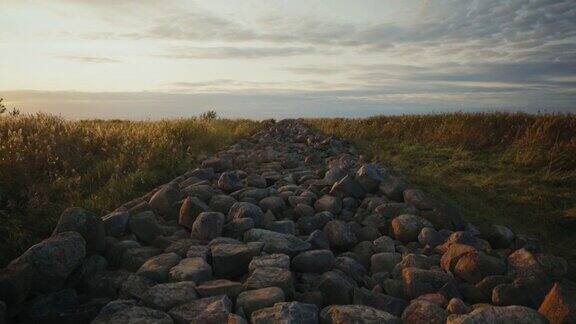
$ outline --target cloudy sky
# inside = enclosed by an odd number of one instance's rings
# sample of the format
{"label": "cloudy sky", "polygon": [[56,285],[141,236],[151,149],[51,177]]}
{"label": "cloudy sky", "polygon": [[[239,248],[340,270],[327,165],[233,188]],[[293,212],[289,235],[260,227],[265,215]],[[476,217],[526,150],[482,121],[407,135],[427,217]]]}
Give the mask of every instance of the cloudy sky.
{"label": "cloudy sky", "polygon": [[413,0],[221,0],[191,1],[163,0],[0,0],[0,94],[9,104],[27,112],[44,111],[72,118],[152,118],[188,116],[211,109],[223,116],[256,118],[310,116],[362,116],[464,110],[576,111],[576,3],[572,0],[435,0],[431,1]]}

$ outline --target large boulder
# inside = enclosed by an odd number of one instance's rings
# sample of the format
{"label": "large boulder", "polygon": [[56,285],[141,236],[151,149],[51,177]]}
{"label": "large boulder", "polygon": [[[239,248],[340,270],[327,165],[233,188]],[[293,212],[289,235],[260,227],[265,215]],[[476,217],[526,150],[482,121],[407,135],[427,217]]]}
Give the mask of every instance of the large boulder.
{"label": "large boulder", "polygon": [[252,313],[251,320],[253,324],[285,323],[286,324],[318,324],[318,309],[316,305],[297,302],[280,302],[271,307],[261,309]]}
{"label": "large boulder", "polygon": [[196,197],[187,197],[184,201],[180,209],[179,215],[178,224],[187,228],[191,229],[194,222],[200,213],[209,211],[209,207],[202,201]]}
{"label": "large boulder", "polygon": [[243,275],[248,271],[248,267],[253,257],[260,255],[261,246],[257,244],[219,244],[210,248],[214,273],[215,277],[227,278],[231,278]]}
{"label": "large boulder", "polygon": [[369,290],[365,288],[355,288],[353,294],[353,304],[369,306],[375,308],[379,310],[385,311],[395,316],[401,316],[408,303],[406,300],[384,294]]}
{"label": "large boulder", "polygon": [[321,324],[346,324],[367,323],[398,324],[402,323],[398,318],[386,312],[368,306],[360,305],[332,305],[322,309],[320,314]]}
{"label": "large boulder", "polygon": [[229,210],[227,219],[231,220],[239,218],[252,218],[254,221],[254,227],[261,227],[262,225],[264,213],[260,207],[254,204],[247,202],[235,202]]}
{"label": "large boulder", "polygon": [[448,314],[443,308],[436,304],[426,300],[418,299],[412,301],[404,311],[402,315],[402,319],[403,323],[424,324],[428,323],[433,324],[445,324]]}
{"label": "large boulder", "polygon": [[395,238],[405,243],[417,241],[418,236],[423,228],[428,227],[433,227],[433,225],[429,222],[423,218],[416,215],[407,214],[403,214],[393,219],[391,223],[392,231]]}
{"label": "large boulder", "polygon": [[491,323],[522,324],[526,323],[541,324],[545,324],[549,323],[547,319],[536,311],[527,307],[521,306],[513,306],[499,307],[488,306],[477,308],[468,314],[459,316],[450,316],[448,319],[447,324],[468,324]]}
{"label": "large boulder", "polygon": [[574,283],[567,281],[556,283],[548,293],[539,308],[539,312],[549,320],[550,324],[571,323],[576,323],[576,286]]}
{"label": "large boulder", "polygon": [[270,254],[277,253],[293,256],[299,253],[310,249],[311,244],[293,235],[289,234],[277,233],[277,232],[261,229],[250,229],[244,233],[244,242],[260,242],[264,243],[263,251]]}
{"label": "large boulder", "polygon": [[438,292],[445,284],[453,281],[453,278],[444,272],[431,270],[427,270],[409,267],[402,270],[402,274],[401,274],[404,285],[406,295],[412,299],[425,294]]}
{"label": "large boulder", "polygon": [[166,282],[168,279],[169,272],[171,268],[177,265],[180,261],[181,257],[175,253],[172,252],[170,253],[161,254],[152,258],[147,261],[138,269],[137,274],[141,276],[156,282]]}
{"label": "large boulder", "polygon": [[356,174],[356,180],[366,192],[370,192],[370,193],[374,192],[378,189],[380,184],[385,178],[384,174],[380,168],[375,164],[363,164],[358,170]]}
{"label": "large boulder", "polygon": [[330,191],[330,195],[342,198],[347,197],[362,198],[365,194],[363,187],[354,179],[349,175],[334,183]]}
{"label": "large boulder", "polygon": [[142,296],[142,304],[148,307],[163,311],[167,311],[178,305],[198,298],[195,288],[196,284],[191,281],[182,281],[182,282],[159,284],[148,289]]}
{"label": "large boulder", "polygon": [[86,253],[91,254],[101,252],[105,249],[105,229],[100,217],[90,212],[78,207],[72,207],[67,209],[62,213],[58,222],[53,232],[53,235],[64,232],[73,231],[78,232],[84,239],[86,243]]}
{"label": "large boulder", "polygon": [[[1,295],[25,296],[28,288],[41,292],[48,292],[55,291],[62,288],[68,277],[81,263],[86,255],[86,244],[84,239],[78,232],[64,232],[55,234],[51,237],[31,247],[19,257],[11,262],[2,272],[4,275],[0,275],[0,286],[3,290],[7,288],[12,292],[2,291]],[[5,283],[5,281],[16,280],[11,284]],[[27,280],[26,284],[19,280]]]}
{"label": "large boulder", "polygon": [[324,228],[324,232],[329,242],[331,247],[336,249],[345,250],[349,249],[357,243],[357,238],[353,229],[350,225],[342,221],[338,220],[332,220],[326,224]]}
{"label": "large boulder", "polygon": [[231,207],[237,202],[235,198],[227,195],[221,194],[219,195],[215,195],[210,198],[209,204],[209,208],[214,211],[220,212],[227,215]]}
{"label": "large boulder", "polygon": [[470,283],[475,284],[479,282],[485,277],[493,275],[503,275],[506,271],[506,264],[502,259],[488,255],[482,252],[474,251],[466,253],[459,258],[454,268],[454,274],[460,278]]}
{"label": "large boulder", "polygon": [[174,323],[170,316],[164,312],[146,307],[138,306],[127,304],[126,307],[120,307],[117,309],[112,307],[103,309],[99,315],[90,323],[95,324],[124,324],[128,323],[151,324],[172,324]]}
{"label": "large boulder", "polygon": [[232,303],[228,297],[224,295],[221,296],[209,297],[190,301],[175,307],[169,311],[170,316],[174,319],[174,324],[204,323],[209,324],[214,324],[225,323],[227,320],[232,308]]}
{"label": "large boulder", "polygon": [[333,304],[344,305],[351,303],[354,289],[357,285],[354,280],[345,276],[341,271],[335,270],[334,270],[323,273],[318,283],[318,290],[322,292],[324,303],[327,305]]}
{"label": "large boulder", "polygon": [[335,262],[335,258],[333,253],[329,250],[312,250],[300,254],[293,258],[292,263],[292,267],[294,271],[300,272],[323,273],[330,270],[334,267]]}
{"label": "large boulder", "polygon": [[107,215],[102,218],[102,222],[105,229],[106,235],[111,236],[118,238],[122,237],[125,233],[125,231],[128,225],[130,214],[127,210],[117,210]]}
{"label": "large boulder", "polygon": [[315,202],[314,207],[317,212],[327,211],[335,215],[339,214],[342,209],[342,201],[340,198],[328,195],[325,195],[321,197]]}
{"label": "large boulder", "polygon": [[181,204],[182,194],[179,189],[177,185],[173,184],[167,184],[158,190],[150,199],[149,203],[156,213],[168,220],[177,220],[178,218]]}
{"label": "large boulder", "polygon": [[291,271],[286,269],[273,267],[264,267],[262,268],[256,268],[249,276],[244,283],[245,288],[248,290],[258,289],[270,287],[278,287],[283,289],[285,296],[293,296],[294,292],[294,279]]}
{"label": "large boulder", "polygon": [[265,308],[270,307],[277,303],[285,301],[285,297],[284,293],[282,289],[277,287],[270,287],[254,290],[245,291],[239,294],[236,300],[236,314],[241,312],[245,314],[249,317],[255,311]]}
{"label": "large boulder", "polygon": [[239,190],[243,188],[243,184],[241,180],[238,176],[236,172],[223,172],[220,177],[217,183],[218,188],[225,192],[229,192],[227,193],[233,192]]}
{"label": "large boulder", "polygon": [[198,216],[194,222],[192,228],[191,233],[191,237],[198,240],[203,241],[209,241],[220,236],[221,236],[225,220],[225,215],[219,212],[201,212]]}
{"label": "large boulder", "polygon": [[202,282],[207,281],[212,279],[212,267],[202,258],[200,257],[184,258],[175,266],[170,269],[169,274],[169,281],[173,282],[184,281],[192,281],[198,284]]}
{"label": "large boulder", "polygon": [[152,211],[147,211],[134,215],[130,216],[129,227],[132,233],[136,235],[139,240],[146,243],[150,243],[159,236],[163,234],[161,226],[159,225],[155,215]]}

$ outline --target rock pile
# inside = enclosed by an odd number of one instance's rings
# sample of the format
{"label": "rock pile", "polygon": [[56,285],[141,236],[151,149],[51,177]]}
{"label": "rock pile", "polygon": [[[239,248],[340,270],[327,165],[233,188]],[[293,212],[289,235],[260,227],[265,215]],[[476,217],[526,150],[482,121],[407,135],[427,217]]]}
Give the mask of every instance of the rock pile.
{"label": "rock pile", "polygon": [[81,208],[70,208],[64,212],[51,237],[32,247],[0,271],[0,320],[9,323],[248,323],[576,323],[576,287],[566,279],[567,265],[565,259],[541,253],[537,242],[497,225],[482,232],[462,219],[455,208],[437,201],[402,178],[375,164],[368,163],[349,143],[315,133],[297,121],[285,120],[219,153],[216,157],[203,161],[201,168],[190,171],[145,196],[129,202],[102,218]]}

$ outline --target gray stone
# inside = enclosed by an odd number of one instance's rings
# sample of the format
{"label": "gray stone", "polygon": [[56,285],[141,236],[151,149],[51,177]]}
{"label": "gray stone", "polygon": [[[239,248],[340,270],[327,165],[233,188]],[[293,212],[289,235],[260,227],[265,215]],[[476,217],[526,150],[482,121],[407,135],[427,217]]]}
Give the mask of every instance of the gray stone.
{"label": "gray stone", "polygon": [[187,229],[191,229],[194,222],[200,213],[209,211],[209,207],[202,201],[196,197],[187,197],[184,201],[180,209],[179,213],[178,224],[187,228]]}
{"label": "gray stone", "polygon": [[518,306],[496,307],[488,306],[486,307],[477,308],[468,314],[460,316],[452,317],[452,316],[448,318],[447,324],[476,324],[485,323],[520,324],[528,323],[539,324],[545,324],[549,323],[547,319],[536,311],[532,309],[522,306]]}
{"label": "gray stone", "polygon": [[153,210],[161,216],[168,220],[177,220],[179,215],[180,207],[180,201],[182,198],[182,194],[179,189],[177,185],[167,184],[158,190],[150,199],[149,203]]}
{"label": "gray stone", "polygon": [[252,229],[245,232],[244,237],[244,242],[263,242],[264,244],[263,251],[270,254],[277,253],[293,256],[303,251],[310,249],[310,244],[291,234],[284,234],[262,229]]}
{"label": "gray stone", "polygon": [[433,227],[431,223],[424,219],[418,216],[409,214],[404,214],[397,217],[392,220],[391,225],[392,231],[395,238],[405,243],[416,241],[421,230],[426,227]]}
{"label": "gray stone", "polygon": [[254,226],[259,228],[262,224],[263,216],[264,215],[262,209],[258,206],[254,204],[247,202],[236,202],[230,209],[228,215],[228,220],[240,218],[252,218],[254,221]]}
{"label": "gray stone", "polygon": [[221,296],[209,297],[190,301],[175,307],[169,311],[170,316],[174,319],[174,323],[179,324],[199,323],[216,324],[225,323],[227,320],[232,308],[232,303],[228,297],[224,295]]}
{"label": "gray stone", "polygon": [[226,195],[222,194],[220,195],[215,195],[211,197],[209,204],[209,208],[214,211],[220,212],[226,215],[228,214],[230,209],[237,201],[233,197]]}
{"label": "gray stone", "polygon": [[406,295],[412,299],[428,293],[433,293],[437,292],[446,284],[453,280],[449,275],[440,271],[417,269],[419,268],[405,268],[402,272],[402,280],[404,284]]}
{"label": "gray stone", "polygon": [[175,253],[164,253],[166,254],[161,254],[152,258],[147,261],[140,267],[136,273],[140,276],[144,277],[157,282],[166,282],[168,279],[168,275],[171,268],[177,265],[180,261],[181,257]]}
{"label": "gray stone", "polygon": [[337,220],[332,220],[326,224],[323,230],[332,248],[344,250],[349,249],[357,243],[357,239],[355,234],[351,226],[343,221]]}
{"label": "gray stone", "polygon": [[349,197],[360,198],[364,197],[365,193],[363,187],[354,179],[349,175],[334,183],[330,191],[330,195],[335,196],[340,198]]}
{"label": "gray stone", "polygon": [[191,281],[182,281],[182,282],[159,284],[148,289],[142,296],[142,304],[148,307],[158,309],[163,311],[167,311],[178,305],[198,298],[195,288],[196,284]]}
{"label": "gray stone", "polygon": [[90,324],[124,324],[128,323],[149,324],[173,324],[173,322],[169,315],[161,311],[139,306],[131,306],[112,313],[99,314]]}
{"label": "gray stone", "polygon": [[131,232],[135,234],[138,239],[146,243],[150,243],[159,236],[163,234],[162,228],[159,225],[155,215],[152,211],[147,211],[134,215],[130,216],[129,227]]}
{"label": "gray stone", "polygon": [[253,257],[260,255],[261,247],[256,245],[242,244],[220,244],[210,248],[212,259],[213,270],[216,277],[225,278],[232,278],[243,275],[248,271],[248,267]]}
{"label": "gray stone", "polygon": [[53,235],[64,232],[74,231],[79,233],[84,239],[86,243],[86,253],[91,254],[101,252],[105,249],[105,229],[100,217],[90,212],[78,207],[72,207],[67,209],[62,213],[58,222],[53,232]]}
{"label": "gray stone", "polygon": [[300,272],[304,272],[323,273],[330,270],[334,267],[335,262],[335,258],[333,253],[329,250],[313,250],[298,254],[292,261],[292,267],[294,271]]}
{"label": "gray stone", "polygon": [[444,309],[432,302],[426,300],[418,299],[412,301],[404,311],[402,315],[402,319],[403,323],[426,324],[426,323],[437,324],[445,324],[448,314]]}
{"label": "gray stone", "polygon": [[321,324],[346,324],[369,323],[396,324],[402,323],[398,318],[386,312],[368,306],[360,305],[333,305],[323,308],[320,315]]}
{"label": "gray stone", "polygon": [[243,187],[242,181],[241,181],[236,172],[223,172],[220,177],[217,183],[218,188],[224,191],[229,193],[232,192],[242,189]]}
{"label": "gray stone", "polygon": [[327,211],[335,215],[339,214],[342,209],[342,202],[340,198],[328,195],[325,195],[321,197],[315,202],[314,207],[317,212]]}
{"label": "gray stone", "polygon": [[102,218],[102,222],[104,226],[106,234],[114,237],[119,238],[123,236],[128,225],[130,214],[127,210],[118,210],[107,215]]}
{"label": "gray stone", "polygon": [[236,297],[240,293],[245,290],[242,283],[228,280],[226,279],[218,279],[210,281],[206,281],[197,286],[196,290],[200,296],[205,297],[225,295],[232,299]]}
{"label": "gray stone", "polygon": [[294,279],[291,271],[286,269],[273,267],[265,267],[261,268],[256,268],[249,276],[244,283],[245,288],[249,290],[271,287],[278,287],[284,290],[285,297],[293,296],[294,292]]}
{"label": "gray stone", "polygon": [[277,287],[270,287],[254,290],[245,291],[239,294],[236,301],[236,313],[243,312],[248,317],[255,311],[265,308],[270,307],[277,303],[285,301],[284,293],[282,289]]}
{"label": "gray stone", "polygon": [[290,269],[290,259],[288,255],[282,254],[271,254],[267,255],[257,256],[252,259],[249,265],[249,272],[252,273],[255,269],[260,268],[269,267],[273,267],[285,269]]}
{"label": "gray stone", "polygon": [[188,281],[192,281],[198,284],[202,282],[207,281],[212,279],[212,269],[210,265],[204,259],[200,257],[184,258],[176,265],[170,269],[168,277],[170,282]]}
{"label": "gray stone", "polygon": [[261,309],[252,313],[251,318],[251,322],[254,324],[282,323],[287,324],[318,324],[318,309],[315,305],[296,302],[280,302],[271,307]]}
{"label": "gray stone", "polygon": [[206,242],[211,240],[217,237],[221,236],[225,220],[224,214],[217,212],[201,212],[198,216],[194,222],[191,233],[191,238]]}

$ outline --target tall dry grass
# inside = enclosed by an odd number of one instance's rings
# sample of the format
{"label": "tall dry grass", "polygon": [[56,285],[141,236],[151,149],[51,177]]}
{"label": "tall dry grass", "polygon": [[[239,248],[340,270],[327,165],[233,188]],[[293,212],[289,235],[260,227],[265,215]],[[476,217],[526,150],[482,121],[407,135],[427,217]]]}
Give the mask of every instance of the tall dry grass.
{"label": "tall dry grass", "polygon": [[211,153],[241,137],[250,135],[261,127],[260,123],[248,120],[235,120],[200,118],[154,121],[106,121],[100,120],[70,121],[50,115],[38,114],[36,115],[6,116],[0,117],[0,264],[5,263],[29,246],[49,234],[63,209],[71,205],[79,205],[99,213],[107,211],[194,167],[201,155]]}

